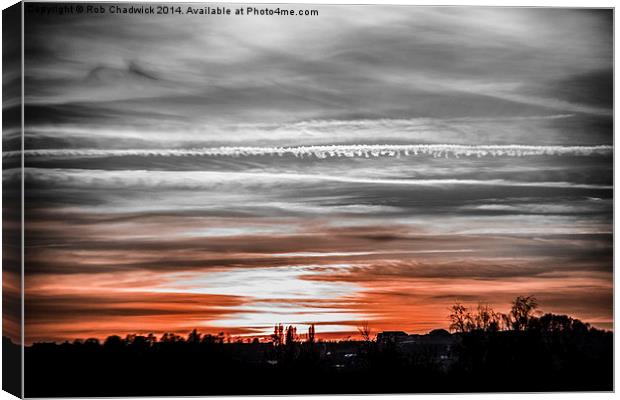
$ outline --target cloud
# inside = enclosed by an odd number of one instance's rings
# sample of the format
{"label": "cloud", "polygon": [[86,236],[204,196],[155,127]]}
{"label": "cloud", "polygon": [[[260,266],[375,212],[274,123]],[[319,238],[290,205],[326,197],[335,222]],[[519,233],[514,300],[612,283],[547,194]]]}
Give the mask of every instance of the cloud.
{"label": "cloud", "polygon": [[544,181],[532,182],[498,179],[388,179],[318,175],[298,173],[192,171],[181,172],[176,171],[125,171],[38,169],[30,168],[25,171],[25,179],[32,184],[47,185],[55,184],[57,189],[61,187],[70,188],[90,187],[94,189],[117,188],[121,186],[135,188],[152,188],[184,190],[193,190],[221,188],[230,185],[239,186],[239,182],[243,182],[243,187],[247,190],[253,188],[263,188],[288,184],[311,185],[319,182],[338,183],[356,185],[403,186],[426,187],[477,186],[585,189],[610,190],[613,186],[607,185],[565,182],[550,182]]}
{"label": "cloud", "polygon": [[[116,150],[94,149],[56,150],[25,150],[24,155],[28,158],[38,157],[46,159],[59,158],[78,158],[140,156],[182,157],[195,156],[209,157],[220,156],[238,157],[249,156],[274,156],[315,157],[321,159],[329,157],[392,157],[426,155],[434,157],[483,157],[487,156],[498,157],[519,157],[548,155],[555,156],[570,155],[575,156],[608,155],[613,151],[612,146],[603,145],[597,146],[539,146],[517,145],[456,145],[444,144],[422,145],[339,145],[317,146],[283,147],[230,147],[164,150]],[[3,155],[8,158],[20,156],[21,152],[4,152]]]}
{"label": "cloud", "polygon": [[[335,119],[339,120],[427,117],[446,119],[458,117],[498,117],[543,115],[555,112],[576,113],[579,120],[590,114],[611,120],[612,99],[581,95],[586,87],[605,88],[605,80],[586,78],[599,73],[610,77],[612,61],[611,14],[605,10],[552,10],[473,8],[469,10],[453,8],[398,7],[398,12],[388,7],[368,7],[354,10],[335,6],[319,6],[320,21],[281,21],[275,27],[259,17],[246,17],[242,27],[229,25],[223,20],[205,24],[198,19],[180,15],[165,22],[110,15],[53,21],[44,17],[35,18],[26,31],[29,46],[26,50],[26,97],[28,105],[82,105],[123,115],[115,121],[120,126],[133,123],[131,113],[161,114],[164,110],[183,117],[189,126],[215,126],[242,121],[257,123],[297,122],[310,119]],[[96,83],[83,78],[101,66],[107,70]],[[153,128],[164,119],[155,119]],[[584,84],[564,84],[578,81]]]}
{"label": "cloud", "polygon": [[[224,316],[231,316],[236,313],[235,309],[243,310],[244,298],[237,296],[232,296],[179,293],[156,293],[133,291],[97,292],[93,290],[89,293],[79,292],[74,286],[68,286],[63,289],[50,289],[43,293],[29,290],[28,299],[25,305],[26,315],[25,325],[27,334],[26,342],[58,340],[95,337],[103,340],[106,336],[142,333],[154,333],[158,335],[172,331],[184,334],[197,327],[203,333],[216,334],[224,329],[231,334],[242,334],[253,333],[251,328],[218,327],[208,323],[216,321]],[[81,279],[77,275],[73,279]]]}

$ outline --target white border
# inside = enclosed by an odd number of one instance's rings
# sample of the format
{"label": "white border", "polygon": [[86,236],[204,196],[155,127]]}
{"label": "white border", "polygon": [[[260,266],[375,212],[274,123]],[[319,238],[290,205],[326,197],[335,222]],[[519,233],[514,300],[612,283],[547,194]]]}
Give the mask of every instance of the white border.
{"label": "white border", "polygon": [[[407,0],[374,1],[362,0],[337,0],[333,1],[325,0],[274,0],[270,1],[260,0],[245,1],[241,0],[231,0],[223,1],[205,0],[201,3],[211,3],[220,4],[227,3],[250,4],[286,3],[295,4],[352,4],[404,5],[447,6],[496,6],[529,7],[562,7],[567,8],[594,7],[611,8],[615,6],[614,2],[609,0],[572,1],[542,0],[517,1],[513,0],[495,1],[456,0],[446,1],[437,1],[427,0],[423,1]],[[377,395],[370,398],[382,400],[409,398],[419,400],[456,399],[469,399],[473,398],[492,399],[498,398],[509,400],[526,398],[531,399],[571,400],[585,398],[594,400],[615,398],[615,393],[587,393],[571,392],[573,393],[529,394],[502,394],[432,395]],[[283,397],[298,399],[308,398],[311,396],[248,396],[244,397],[228,396],[221,399],[240,400],[256,399],[267,400],[281,399]],[[344,398],[352,400],[367,399],[371,396],[353,395],[344,397],[340,396],[319,396],[323,399],[333,399]],[[614,326],[619,308],[619,301],[615,293],[617,285],[617,277],[614,273]],[[135,1],[133,2],[168,3],[180,3],[189,2],[185,0],[163,0],[161,1]],[[0,0],[1,9],[7,8],[17,2],[10,0]],[[0,390],[0,400],[7,400],[16,398]],[[614,33],[614,54],[617,54],[618,46],[617,29]],[[617,359],[618,352],[617,337],[614,334],[614,359]],[[614,188],[620,181],[619,176],[614,173]],[[614,227],[618,217],[615,211],[615,189],[614,191]],[[614,82],[614,104],[619,90]],[[619,245],[620,241],[614,234],[614,249]],[[615,384],[618,382],[618,369],[614,369]],[[614,143],[616,142],[617,134],[616,124],[614,124]],[[186,397],[168,397],[165,399],[186,399]],[[618,69],[614,58],[614,77]],[[614,150],[614,171],[616,171],[616,159]],[[614,250],[614,272],[615,271],[616,259]],[[0,242],[3,235],[0,229]],[[1,380],[1,364],[0,366],[0,384]],[[157,399],[145,397],[142,399]],[[0,84],[0,96],[2,91]],[[0,195],[0,207],[2,203]]]}

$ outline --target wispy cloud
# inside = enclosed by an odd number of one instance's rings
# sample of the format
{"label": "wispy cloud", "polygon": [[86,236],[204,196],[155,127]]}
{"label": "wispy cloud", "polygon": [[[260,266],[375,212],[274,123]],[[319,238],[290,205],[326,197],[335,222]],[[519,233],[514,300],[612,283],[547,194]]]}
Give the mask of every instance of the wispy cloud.
{"label": "wispy cloud", "polygon": [[284,185],[289,183],[314,184],[320,182],[330,182],[348,184],[390,186],[487,186],[500,187],[504,186],[550,188],[565,188],[611,190],[614,186],[608,185],[577,183],[562,181],[551,182],[545,181],[531,182],[514,180],[494,179],[388,179],[292,173],[187,171],[182,173],[176,171],[138,171],[72,170],[38,169],[29,168],[25,172],[26,179],[33,183],[55,182],[59,187],[86,187],[102,189],[107,188],[119,188],[119,184],[127,188],[150,188],[188,190],[196,190],[220,187],[224,185],[242,186],[246,188]]}
{"label": "wispy cloud", "polygon": [[[75,149],[25,150],[23,154],[28,158],[38,157],[46,159],[55,158],[77,158],[108,157],[137,156],[141,157],[158,156],[164,157],[221,156],[241,157],[246,156],[274,156],[315,157],[321,159],[329,157],[393,157],[427,155],[434,157],[481,157],[490,156],[494,157],[555,156],[575,156],[610,155],[614,147],[605,145],[593,146],[542,146],[520,145],[454,145],[450,144],[412,145],[362,145],[336,145],[314,146],[284,147],[227,147],[184,149],[157,150],[139,149],[131,150]],[[20,157],[22,152],[2,152],[5,157]]]}

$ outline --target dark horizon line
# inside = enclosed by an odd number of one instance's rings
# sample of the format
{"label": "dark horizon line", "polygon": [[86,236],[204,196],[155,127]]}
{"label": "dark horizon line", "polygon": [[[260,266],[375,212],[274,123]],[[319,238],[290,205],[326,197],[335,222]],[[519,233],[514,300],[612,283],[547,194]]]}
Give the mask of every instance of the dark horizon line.
{"label": "dark horizon line", "polygon": [[[79,341],[83,343],[92,340],[96,340],[101,346],[109,337],[117,337],[124,341],[128,336],[145,337],[152,335],[155,337],[157,343],[161,343],[161,337],[166,334],[170,334],[181,337],[185,341],[194,331],[202,337],[209,336],[215,338],[223,338],[221,344],[247,344],[252,342],[246,341],[261,338],[269,340],[258,343],[272,343],[271,338],[273,334],[256,335],[246,336],[237,336],[227,335],[224,331],[217,334],[206,333],[202,333],[196,328],[183,333],[169,332],[164,332],[157,334],[153,332],[145,333],[128,333],[124,335],[116,334],[108,335],[103,340],[97,337],[91,337],[67,339],[45,341],[34,341],[29,344],[24,344],[23,347],[31,347],[37,344],[54,344],[58,345],[67,343],[72,344]],[[425,333],[410,333],[406,331],[397,329],[391,330],[382,330],[372,334],[373,338],[371,341],[377,341],[378,334],[383,333],[404,333],[409,336],[428,336],[435,332],[442,331],[441,335],[446,333],[452,336],[457,335],[462,335],[469,332],[454,332],[449,329],[443,328],[434,328]],[[330,343],[347,342],[362,342],[366,341],[358,331],[356,334],[359,338],[355,339],[351,335],[340,339],[325,339],[317,337],[316,342]],[[587,322],[583,322],[587,326],[589,330],[594,330],[606,333],[614,333],[613,329],[598,328]],[[300,343],[307,341],[308,333],[302,333],[297,336],[296,341]],[[2,339],[7,339],[11,344],[21,346],[22,344],[15,342],[10,336],[2,335]],[[499,329],[496,333],[516,331],[509,329]],[[552,314],[559,316],[566,316],[577,321],[581,321],[564,314]],[[296,328],[296,325],[283,325],[283,327],[287,327],[291,326]],[[483,331],[483,329],[474,329],[471,331]],[[323,334],[337,333],[335,332],[324,332]],[[318,332],[316,336],[321,336]],[[344,333],[349,333],[349,331],[345,331]]]}

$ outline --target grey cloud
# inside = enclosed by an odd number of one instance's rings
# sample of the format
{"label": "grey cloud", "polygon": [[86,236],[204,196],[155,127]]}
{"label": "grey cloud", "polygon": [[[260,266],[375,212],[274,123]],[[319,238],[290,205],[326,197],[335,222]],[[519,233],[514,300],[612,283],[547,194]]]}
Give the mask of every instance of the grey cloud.
{"label": "grey cloud", "polygon": [[[34,47],[27,73],[28,79],[37,83],[27,85],[27,98],[38,104],[85,101],[96,87],[80,78],[104,64],[117,73],[105,74],[99,81],[97,102],[116,99],[115,109],[157,114],[166,109],[212,127],[241,118],[255,122],[294,121],[316,118],[350,119],[354,115],[372,119],[420,116],[446,118],[461,116],[531,115],[559,111],[608,115],[611,109],[610,97],[600,97],[594,102],[581,94],[584,85],[578,83],[566,85],[561,82],[582,82],[593,90],[591,76],[601,75],[596,84],[604,88],[611,60],[610,18],[608,12],[557,10],[472,8],[467,9],[400,7],[396,11],[388,7],[372,7],[374,19],[367,19],[366,10],[355,10],[356,18],[349,18],[351,10],[333,6],[320,7],[321,21],[308,24],[285,21],[266,32],[263,19],[249,17],[233,29],[221,21],[205,24],[196,19],[179,17],[180,23],[152,24],[149,20],[110,16],[53,22],[40,17],[27,29]],[[45,70],[39,68],[38,55],[56,51],[58,60]],[[64,50],[53,45],[63,41],[69,44]],[[161,51],[167,52],[168,58],[155,57]],[[128,77],[117,76],[124,67]],[[118,21],[130,22],[117,29]]]}

